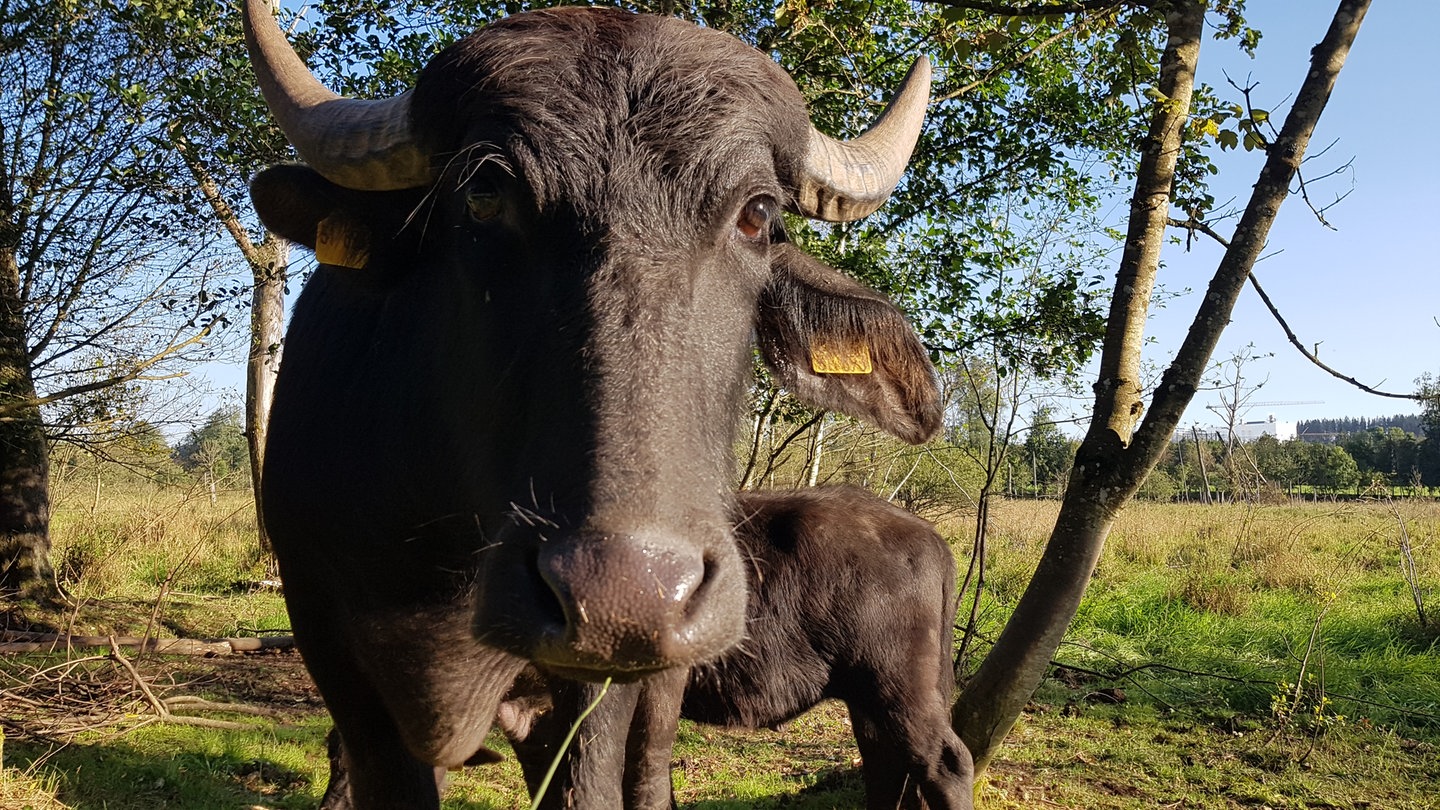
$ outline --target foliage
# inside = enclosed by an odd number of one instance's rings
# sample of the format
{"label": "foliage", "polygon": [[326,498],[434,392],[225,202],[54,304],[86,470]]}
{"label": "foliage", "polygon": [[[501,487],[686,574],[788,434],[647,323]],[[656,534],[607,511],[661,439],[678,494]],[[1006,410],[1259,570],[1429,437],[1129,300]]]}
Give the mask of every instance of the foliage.
{"label": "foliage", "polygon": [[6,185],[0,228],[13,229],[20,284],[18,301],[3,303],[23,309],[30,367],[51,437],[85,440],[135,422],[150,390],[144,382],[166,376],[211,353],[198,339],[230,320],[220,303],[229,288],[227,266],[214,249],[214,231],[194,216],[185,186],[174,184],[179,169],[174,156],[150,147],[169,134],[168,110],[154,90],[161,65],[152,47],[119,22],[117,6],[108,0],[59,1],[9,3],[0,25],[0,70],[9,78],[0,88],[0,177]]}
{"label": "foliage", "polygon": [[1137,492],[1137,497],[1144,500],[1161,501],[1174,500],[1181,490],[1175,478],[1165,470],[1157,467],[1150,472],[1145,481]]}
{"label": "foliage", "polygon": [[[1204,490],[1206,480],[1215,495],[1255,495],[1232,479],[1231,469],[1254,472],[1268,487],[1281,492],[1317,494],[1358,494],[1373,482],[1391,488],[1410,488],[1415,482],[1418,451],[1424,443],[1396,428],[1374,428],[1365,433],[1353,435],[1337,446],[1294,439],[1281,442],[1269,434],[1249,443],[1233,445],[1218,439],[1176,439],[1154,469],[1176,483],[1178,496],[1188,499]],[[1236,457],[1229,466],[1223,461],[1230,456]]]}
{"label": "foliage", "polygon": [[1377,474],[1387,485],[1408,485],[1419,473],[1419,453],[1421,439],[1396,427],[1385,428],[1375,427],[1361,433],[1353,434],[1341,440],[1340,446],[1355,460],[1359,474]]}
{"label": "foliage", "polygon": [[1396,414],[1385,417],[1356,417],[1301,419],[1296,422],[1297,435],[1309,441],[1329,441],[1342,439],[1350,434],[1363,432],[1376,427],[1384,428],[1395,427],[1412,434],[1423,435],[1421,414]]}
{"label": "foliage", "polygon": [[238,474],[248,476],[250,469],[248,457],[249,449],[244,434],[243,417],[238,408],[222,408],[213,412],[201,426],[191,431],[175,448],[174,457],[183,469],[190,472],[203,471],[217,480]]}
{"label": "foliage", "polygon": [[1074,457],[1074,444],[1060,430],[1054,419],[1053,408],[1041,404],[1035,409],[1030,422],[1030,427],[1026,434],[1023,449],[1025,458],[1029,463],[1032,483],[1038,491],[1048,494],[1059,494]]}
{"label": "foliage", "polygon": [[1418,392],[1425,397],[1421,418],[1421,428],[1425,436],[1417,452],[1417,463],[1420,468],[1423,482],[1430,487],[1440,485],[1440,382],[1431,373],[1426,373],[1416,380]]}

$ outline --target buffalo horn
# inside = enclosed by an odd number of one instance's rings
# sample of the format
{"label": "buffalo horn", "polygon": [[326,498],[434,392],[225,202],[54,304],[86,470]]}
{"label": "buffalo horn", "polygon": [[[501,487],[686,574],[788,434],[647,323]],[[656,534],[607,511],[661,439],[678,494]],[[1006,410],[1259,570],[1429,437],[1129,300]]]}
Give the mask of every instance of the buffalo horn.
{"label": "buffalo horn", "polygon": [[833,222],[853,221],[872,213],[882,205],[898,185],[922,128],[929,97],[931,70],[928,59],[922,55],[913,65],[890,103],[867,132],[850,141],[836,140],[812,127],[809,148],[794,207],[795,211],[809,218]]}
{"label": "buffalo horn", "polygon": [[410,92],[387,99],[370,101],[344,98],[330,91],[314,77],[290,45],[274,19],[267,0],[245,0],[244,29],[250,59],[266,102],[281,128],[303,160],[329,181],[353,190],[392,190],[427,186],[431,180],[429,159],[414,143],[409,120]]}

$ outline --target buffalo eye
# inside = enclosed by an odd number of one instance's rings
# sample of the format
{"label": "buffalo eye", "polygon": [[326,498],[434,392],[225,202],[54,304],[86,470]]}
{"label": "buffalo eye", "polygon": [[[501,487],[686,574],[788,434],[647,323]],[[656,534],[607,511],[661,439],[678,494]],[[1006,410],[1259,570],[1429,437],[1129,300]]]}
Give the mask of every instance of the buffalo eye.
{"label": "buffalo eye", "polygon": [[466,190],[466,204],[469,217],[475,222],[483,222],[494,218],[500,214],[502,209],[502,199],[499,189],[490,183],[476,183]]}
{"label": "buffalo eye", "polygon": [[753,241],[762,241],[768,238],[773,220],[777,216],[778,206],[775,200],[767,196],[752,198],[741,211],[736,223],[737,230],[746,238]]}

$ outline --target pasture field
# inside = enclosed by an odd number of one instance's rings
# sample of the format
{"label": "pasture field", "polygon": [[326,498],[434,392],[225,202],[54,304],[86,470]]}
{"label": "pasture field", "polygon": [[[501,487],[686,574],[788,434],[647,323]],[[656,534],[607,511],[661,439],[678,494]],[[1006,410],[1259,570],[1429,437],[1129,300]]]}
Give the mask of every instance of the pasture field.
{"label": "pasture field", "polygon": [[[1117,523],[1083,606],[1053,670],[977,792],[981,808],[1351,808],[1373,810],[1440,808],[1440,504],[1384,501],[1280,505],[1133,505]],[[0,808],[312,808],[324,789],[326,716],[295,652],[220,657],[107,655],[79,648],[63,655],[0,655]],[[209,638],[283,631],[288,622],[255,539],[248,497],[130,483],[76,483],[58,488],[54,562],[75,602],[58,612],[23,605],[3,615],[5,629],[42,626],[79,634]],[[681,806],[707,810],[859,808],[864,794],[844,708],[829,703],[780,731],[732,732],[684,724],[676,751],[675,781]],[[978,655],[997,633],[1028,577],[1059,505],[1041,501],[1006,501],[992,511],[983,594],[975,611]],[[508,762],[453,773],[445,807],[460,810],[526,808],[518,767]],[[964,574],[972,530],[962,520],[944,525]],[[182,707],[174,698],[193,695],[222,705]],[[157,721],[155,704],[174,707],[170,719]]]}

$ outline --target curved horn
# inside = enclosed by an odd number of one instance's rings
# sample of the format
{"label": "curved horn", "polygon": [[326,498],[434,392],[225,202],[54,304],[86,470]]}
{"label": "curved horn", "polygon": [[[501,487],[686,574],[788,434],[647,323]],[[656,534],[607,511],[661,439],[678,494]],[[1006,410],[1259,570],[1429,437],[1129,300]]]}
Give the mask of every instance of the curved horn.
{"label": "curved horn", "polygon": [[243,19],[245,36],[251,62],[269,109],[303,160],[325,178],[345,188],[360,190],[392,190],[425,186],[432,180],[428,157],[416,146],[409,123],[410,91],[385,100],[367,101],[340,97],[322,85],[299,58],[276,23],[266,0],[246,0]]}
{"label": "curved horn", "polygon": [[840,142],[812,127],[809,148],[794,207],[796,212],[809,218],[833,222],[853,221],[871,213],[883,205],[898,184],[921,131],[929,98],[931,68],[927,57],[921,56],[913,65],[889,104],[868,131],[853,140]]}

